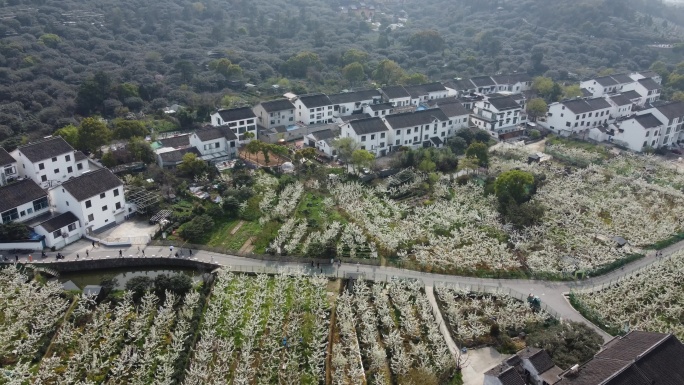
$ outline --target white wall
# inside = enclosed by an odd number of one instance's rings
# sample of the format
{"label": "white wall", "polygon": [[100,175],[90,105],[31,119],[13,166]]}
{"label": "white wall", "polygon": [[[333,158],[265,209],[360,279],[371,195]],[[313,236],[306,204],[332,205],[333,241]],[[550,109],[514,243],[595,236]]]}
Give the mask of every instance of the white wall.
{"label": "white wall", "polygon": [[382,150],[389,152],[390,131],[386,131],[362,135],[357,135],[349,123],[347,123],[341,127],[341,137],[350,137],[360,144],[360,149],[364,149],[378,156],[382,156]]}
{"label": "white wall", "polygon": [[271,112],[268,112],[259,104],[252,109],[256,116],[260,125],[266,128],[270,128],[283,125],[283,126],[287,126],[295,124],[295,109],[284,110]]}
{"label": "white wall", "polygon": [[0,166],[0,186],[4,186],[9,180],[17,178],[19,175],[17,166],[17,162],[6,165]]}
{"label": "white wall", "polygon": [[[58,230],[59,236],[55,237],[53,232],[48,232],[41,226],[37,226],[33,229],[37,234],[45,236],[45,243],[46,247],[55,247],[57,250],[80,239],[82,235],[82,230],[79,221],[76,221],[74,230],[68,231],[68,225]],[[66,233],[68,234],[67,238],[62,237],[62,233]]]}
{"label": "white wall", "polygon": [[[82,161],[78,163],[75,160],[75,155],[74,151],[60,155],[54,158],[44,160],[34,163],[29,160],[18,149],[11,153],[18,161],[17,167],[19,174],[23,177],[28,177],[34,180],[37,184],[42,185],[43,182],[52,181],[63,182],[73,177],[81,176],[88,169],[88,165],[87,160]],[[80,163],[83,167],[79,170],[78,165]],[[41,163],[43,167],[41,170]]]}
{"label": "white wall", "polygon": [[[50,190],[50,195],[58,211],[63,212],[70,211],[76,215],[83,224],[83,234],[86,235],[88,230],[95,230],[115,222],[119,223],[124,220],[125,213],[125,200],[122,186],[115,188],[119,192],[118,196],[114,196],[114,188],[105,192],[105,197],[101,198],[99,194],[83,201],[79,202],[67,191],[63,187],[59,186]],[[116,208],[116,203],[120,203],[120,208]],[[93,215],[93,220],[88,219],[91,214]],[[87,207],[87,201],[90,201],[90,207]],[[104,206],[107,206],[106,210],[102,210]]]}
{"label": "white wall", "polygon": [[[43,214],[48,213],[50,205],[49,199],[47,205],[37,211],[35,211],[33,202],[38,201],[34,199],[34,201],[20,205],[16,207],[18,216],[16,219],[8,220],[7,223],[14,221],[22,222],[26,221]],[[0,216],[0,223],[3,223],[2,216]],[[22,211],[25,215],[21,216]],[[2,212],[4,213],[8,211]]]}
{"label": "white wall", "polygon": [[307,108],[298,98],[294,103],[296,111],[296,115],[295,120],[303,123],[307,125],[322,123],[325,123],[333,120],[333,105],[319,107],[315,108]]}

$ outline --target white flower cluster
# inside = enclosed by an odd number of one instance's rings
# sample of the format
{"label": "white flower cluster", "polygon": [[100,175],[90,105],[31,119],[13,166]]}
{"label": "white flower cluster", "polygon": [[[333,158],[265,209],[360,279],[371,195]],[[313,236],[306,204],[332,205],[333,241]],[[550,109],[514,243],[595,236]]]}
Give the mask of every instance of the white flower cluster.
{"label": "white flower cluster", "polygon": [[[33,281],[27,283],[28,279],[15,265],[9,265],[0,270],[0,358],[7,364],[3,364],[3,370],[9,377],[28,375],[29,364],[39,350],[45,342],[43,338],[52,333],[69,305],[68,301],[62,297],[63,290],[59,282],[49,282],[45,286]],[[12,371],[12,363],[18,363]],[[0,375],[0,384],[5,380]]]}
{"label": "white flower cluster", "polygon": [[107,377],[108,383],[141,385],[146,384],[170,385],[175,383],[176,365],[185,347],[186,339],[191,335],[190,322],[201,297],[194,291],[186,295],[181,306],[176,310],[177,297],[172,293],[167,291],[164,304],[157,308],[158,299],[154,294],[146,293],[137,309],[133,305],[132,294],[127,291],[113,309],[106,303],[96,304],[92,297],[82,296],[68,319],[64,323],[55,337],[51,349],[52,354],[42,362],[31,383],[50,383],[69,384],[98,383]]}
{"label": "white flower cluster", "polygon": [[450,325],[455,340],[464,342],[468,344],[490,333],[490,325],[494,322],[498,324],[502,333],[506,330],[521,331],[527,322],[542,322],[550,316],[544,311],[535,312],[525,303],[504,294],[497,294],[473,293],[452,286],[439,286],[434,288],[437,297],[443,305],[443,314]]}
{"label": "white flower cluster", "polygon": [[672,332],[680,339],[684,339],[684,270],[682,266],[684,262],[684,252],[680,251],[667,260],[655,264],[643,271],[621,280],[606,288],[593,292],[583,292],[575,293],[575,297],[584,306],[600,315],[603,322],[615,328],[622,329],[626,326],[632,329],[665,333]]}
{"label": "white flower cluster", "polygon": [[200,337],[194,349],[185,384],[189,385],[234,383],[239,384],[300,384],[305,377],[317,383],[325,379],[324,367],[327,344],[329,311],[325,294],[327,279],[297,275],[292,277],[277,275],[271,278],[265,275],[259,275],[253,278],[220,270],[209,305],[200,330]]}

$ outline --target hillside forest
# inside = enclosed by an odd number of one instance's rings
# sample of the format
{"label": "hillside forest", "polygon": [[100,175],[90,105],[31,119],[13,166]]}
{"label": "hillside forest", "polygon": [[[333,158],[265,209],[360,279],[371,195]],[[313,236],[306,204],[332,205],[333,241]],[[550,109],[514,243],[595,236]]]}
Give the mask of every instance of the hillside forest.
{"label": "hillside forest", "polygon": [[[375,6],[372,13],[362,15],[352,9],[357,3],[347,0],[154,0],[0,0],[0,144],[10,150],[25,141],[52,134],[62,127],[79,124],[84,117],[98,115],[106,119],[157,116],[148,129],[172,130],[206,121],[209,113],[216,108],[250,105],[262,99],[274,98],[286,92],[338,92],[344,89],[374,87],[394,83],[416,83],[477,75],[525,71],[534,76],[544,75],[560,82],[571,82],[597,74],[656,67],[673,91],[684,91],[684,66],[676,66],[682,59],[684,10],[651,0],[449,0],[366,0],[366,4]],[[182,116],[170,117],[160,111],[174,103],[186,107]],[[672,83],[667,81],[670,72],[675,75]]]}

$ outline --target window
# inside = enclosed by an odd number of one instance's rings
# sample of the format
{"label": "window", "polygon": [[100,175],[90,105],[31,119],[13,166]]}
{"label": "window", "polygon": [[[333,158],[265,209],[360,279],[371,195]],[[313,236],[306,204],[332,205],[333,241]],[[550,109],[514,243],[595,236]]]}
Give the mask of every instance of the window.
{"label": "window", "polygon": [[48,201],[47,197],[46,197],[33,201],[33,208],[35,212],[48,208]]}
{"label": "window", "polygon": [[396,135],[401,135],[401,130],[396,130]]}
{"label": "window", "polygon": [[56,162],[57,161],[57,157],[53,157],[52,160],[52,162]]}
{"label": "window", "polygon": [[67,201],[66,200],[66,205],[69,206],[69,202]]}
{"label": "window", "polygon": [[3,223],[7,223],[12,221],[18,218],[19,216],[18,212],[16,208],[9,210],[1,214],[2,221]]}
{"label": "window", "polygon": [[385,133],[381,133],[380,136],[381,139],[384,139],[385,137]]}
{"label": "window", "polygon": [[400,141],[398,138],[396,141],[396,145],[400,145]]}
{"label": "window", "polygon": [[117,210],[121,208],[121,204],[120,202],[116,202],[115,207]]}
{"label": "window", "polygon": [[220,146],[220,142],[216,142],[215,144],[215,148],[219,148]]}
{"label": "window", "polygon": [[371,134],[371,138],[369,139],[374,140],[375,140],[375,134]]}
{"label": "window", "polygon": [[23,217],[27,214],[26,213],[25,211],[21,211],[20,214],[21,217]]}
{"label": "window", "polygon": [[66,155],[65,158],[66,161],[69,162],[71,160],[70,155]]}
{"label": "window", "polygon": [[44,163],[41,163],[37,166],[39,166],[39,170],[44,170],[45,168]]}
{"label": "window", "polygon": [[80,170],[84,169],[83,168],[83,164],[82,163],[78,163],[77,165],[77,169]]}
{"label": "window", "polygon": [[61,237],[61,231],[59,230],[57,230],[52,233],[55,240],[56,239],[58,238]]}
{"label": "window", "polygon": [[88,217],[88,221],[90,222],[94,221],[94,216],[93,214],[89,214]]}
{"label": "window", "polygon": [[68,226],[68,231],[70,232],[75,230],[77,226],[76,227],[76,223],[73,223]]}
{"label": "window", "polygon": [[101,193],[99,197],[101,198],[105,198],[106,194],[107,193],[102,192],[104,193]]}
{"label": "window", "polygon": [[85,201],[85,204],[86,208],[90,208],[92,205],[90,200],[86,200],[88,201]]}
{"label": "window", "polygon": [[27,214],[31,214],[33,213],[33,209],[31,208],[29,208],[25,211],[27,211]]}
{"label": "window", "polygon": [[362,137],[361,135],[361,139],[362,143],[364,141],[366,141],[366,137],[364,134]]}
{"label": "window", "polygon": [[566,122],[566,127],[571,127],[571,123],[570,122]]}
{"label": "window", "polygon": [[361,150],[365,150],[366,149],[365,145],[362,145],[361,148]]}
{"label": "window", "polygon": [[313,119],[314,117],[314,116],[312,113],[310,116],[310,119]]}
{"label": "window", "polygon": [[54,173],[57,174],[59,173],[59,169],[54,169]]}
{"label": "window", "polygon": [[119,192],[118,188],[116,189],[114,189],[113,192],[113,196],[119,196]]}
{"label": "window", "polygon": [[107,205],[103,205],[105,206],[102,206],[102,211],[106,211],[107,209]]}
{"label": "window", "polygon": [[67,167],[67,171],[68,173],[72,173],[73,172],[73,168],[74,167],[71,166]]}

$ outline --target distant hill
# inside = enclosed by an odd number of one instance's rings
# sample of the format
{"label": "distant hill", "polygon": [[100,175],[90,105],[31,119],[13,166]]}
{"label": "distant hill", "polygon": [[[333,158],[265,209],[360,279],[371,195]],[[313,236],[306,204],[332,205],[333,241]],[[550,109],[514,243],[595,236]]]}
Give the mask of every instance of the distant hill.
{"label": "distant hill", "polygon": [[[220,105],[223,96],[248,102],[287,91],[336,91],[352,87],[368,87],[380,60],[394,60],[407,74],[421,73],[434,80],[502,72],[525,71],[533,75],[546,74],[558,79],[589,76],[606,69],[627,70],[645,69],[658,59],[674,64],[682,60],[680,53],[647,47],[654,43],[676,43],[681,41],[684,11],[650,0],[364,0],[374,7],[370,23],[359,15],[359,2],[345,0],[0,0],[0,107],[0,142],[11,149],[22,138],[46,135],[93,112],[111,118],[139,111],[151,114],[172,103],[193,107],[201,121],[208,111]],[[342,68],[356,60],[364,69],[353,85],[343,74]],[[99,72],[106,74],[107,87],[99,89],[86,81]],[[247,82],[257,86],[244,94],[241,86]],[[276,94],[271,86],[277,83],[281,86]]]}

